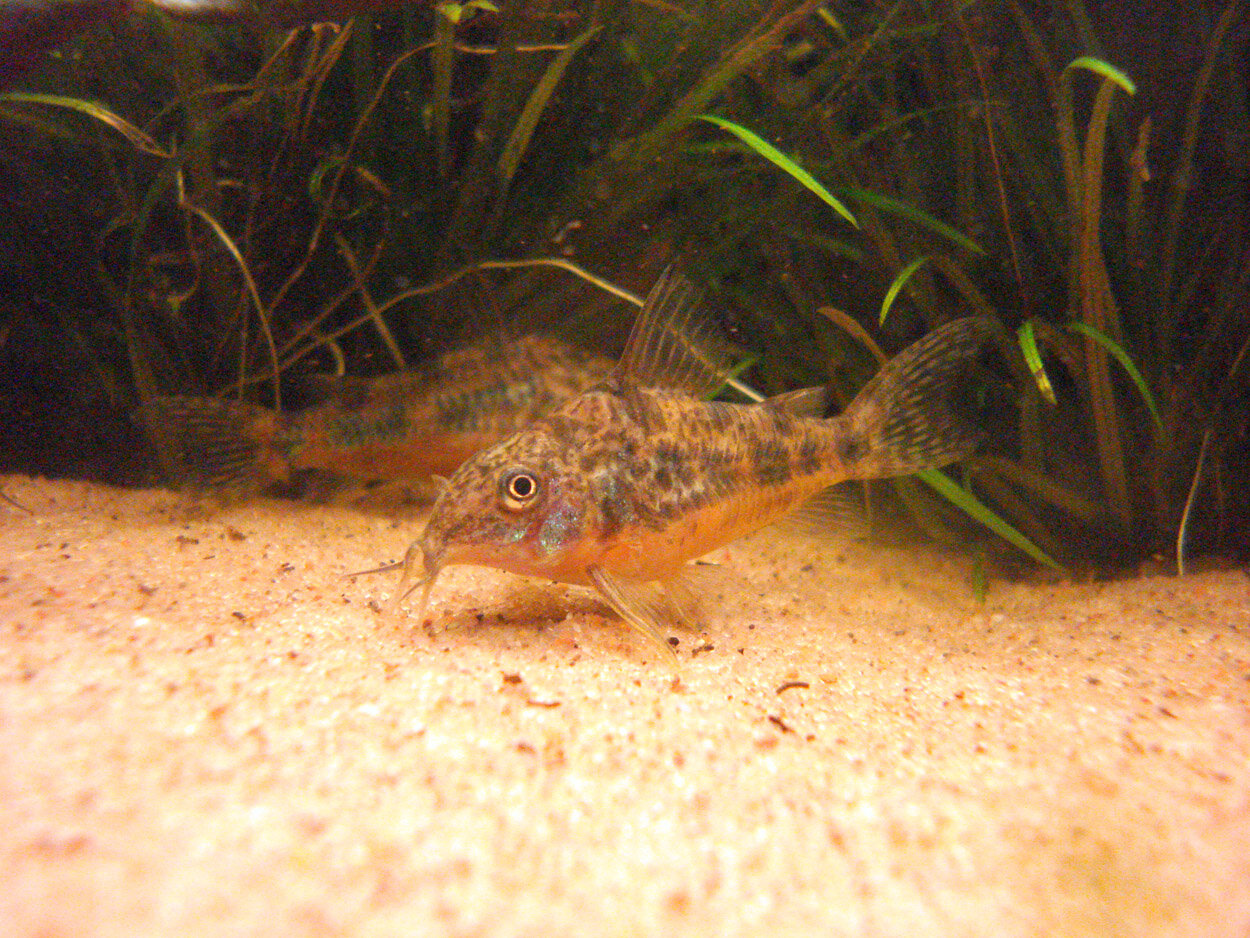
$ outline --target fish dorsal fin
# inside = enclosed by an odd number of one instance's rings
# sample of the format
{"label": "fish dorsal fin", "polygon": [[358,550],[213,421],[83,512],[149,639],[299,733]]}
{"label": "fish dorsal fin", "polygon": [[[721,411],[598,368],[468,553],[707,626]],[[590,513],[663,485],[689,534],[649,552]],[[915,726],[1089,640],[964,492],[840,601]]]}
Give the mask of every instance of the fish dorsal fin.
{"label": "fish dorsal fin", "polygon": [[703,292],[670,264],[652,287],[636,319],[615,373],[620,378],[641,387],[681,390],[697,397],[709,397],[723,385],[730,372],[727,353],[702,305]]}
{"label": "fish dorsal fin", "polygon": [[799,417],[826,417],[833,399],[830,390],[827,386],[814,386],[780,394],[765,399],[761,405],[782,410]]}

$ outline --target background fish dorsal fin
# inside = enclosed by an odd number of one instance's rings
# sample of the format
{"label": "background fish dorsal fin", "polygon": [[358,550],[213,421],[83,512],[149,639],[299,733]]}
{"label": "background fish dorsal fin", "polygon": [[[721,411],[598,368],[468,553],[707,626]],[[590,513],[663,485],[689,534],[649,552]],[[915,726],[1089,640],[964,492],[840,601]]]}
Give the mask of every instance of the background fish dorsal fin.
{"label": "background fish dorsal fin", "polygon": [[670,264],[655,283],[636,319],[616,370],[618,376],[637,386],[681,390],[697,397],[709,397],[723,385],[730,372],[728,352],[703,307],[703,292]]}
{"label": "background fish dorsal fin", "polygon": [[368,378],[348,375],[337,375],[322,373],[312,373],[299,377],[297,387],[303,406],[311,406],[334,401],[346,407],[361,406],[368,396],[371,383]]}

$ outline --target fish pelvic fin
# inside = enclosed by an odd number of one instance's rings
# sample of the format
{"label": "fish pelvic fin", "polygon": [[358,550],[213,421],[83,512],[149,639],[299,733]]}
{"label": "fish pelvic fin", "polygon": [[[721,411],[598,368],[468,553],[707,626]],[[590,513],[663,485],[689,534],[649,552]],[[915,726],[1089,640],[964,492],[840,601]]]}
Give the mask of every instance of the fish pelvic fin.
{"label": "fish pelvic fin", "polygon": [[864,508],[856,490],[860,483],[843,482],[822,490],[776,522],[779,528],[791,534],[822,543],[842,541],[866,533]]}
{"label": "fish pelvic fin", "polygon": [[663,272],[650,291],[635,321],[624,351],[615,370],[616,376],[635,386],[684,391],[698,398],[710,397],[724,384],[730,373],[730,361],[726,344],[718,335],[703,305],[703,292],[671,264]]}
{"label": "fish pelvic fin", "polygon": [[887,362],[873,379],[869,381],[839,417],[833,418],[849,435],[840,448],[847,464],[848,478],[862,479],[910,474],[967,458],[977,449],[985,434],[974,421],[979,381],[984,372],[976,366],[982,350],[1003,328],[991,317],[969,317],[950,322],[911,345]]}
{"label": "fish pelvic fin", "polygon": [[271,447],[280,417],[279,413],[257,405],[206,398],[182,397],[155,397],[140,408],[139,415],[168,479],[176,485],[196,490],[208,490],[231,495],[252,494],[266,482],[277,480],[270,464]]}
{"label": "fish pelvic fin", "polygon": [[597,565],[591,565],[587,571],[590,579],[600,594],[619,616],[658,653],[661,660],[676,671],[679,667],[679,659],[665,637],[655,606],[641,584],[618,576]]}

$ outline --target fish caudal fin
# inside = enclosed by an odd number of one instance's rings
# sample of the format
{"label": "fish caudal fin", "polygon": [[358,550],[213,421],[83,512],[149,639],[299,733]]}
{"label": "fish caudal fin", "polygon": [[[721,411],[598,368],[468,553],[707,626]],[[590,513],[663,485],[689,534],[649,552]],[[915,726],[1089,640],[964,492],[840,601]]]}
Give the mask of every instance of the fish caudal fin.
{"label": "fish caudal fin", "polygon": [[274,411],[252,404],[191,397],[156,397],[140,408],[139,414],[168,478],[176,485],[239,494],[255,491],[268,481],[276,481],[270,467],[270,453],[279,417]]}
{"label": "fish caudal fin", "polygon": [[835,421],[849,434],[842,447],[849,478],[869,478],[908,474],[945,465],[969,457],[985,436],[973,419],[982,371],[977,366],[981,351],[1002,328],[990,317],[971,317],[949,322],[907,348],[885,364]]}

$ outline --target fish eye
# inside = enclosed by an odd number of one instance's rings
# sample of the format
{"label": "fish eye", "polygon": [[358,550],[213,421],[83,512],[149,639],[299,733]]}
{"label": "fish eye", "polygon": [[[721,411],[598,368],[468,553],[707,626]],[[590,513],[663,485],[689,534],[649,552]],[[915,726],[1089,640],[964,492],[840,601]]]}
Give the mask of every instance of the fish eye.
{"label": "fish eye", "polygon": [[513,469],[504,475],[501,484],[501,500],[504,508],[510,511],[519,511],[523,509],[536,498],[540,490],[539,482],[535,475],[526,469]]}

